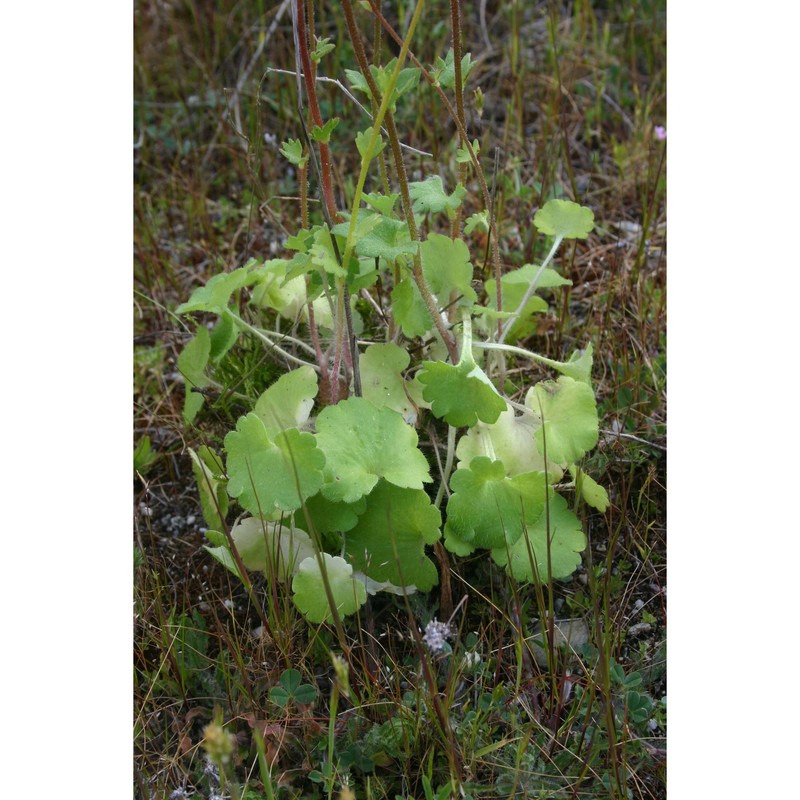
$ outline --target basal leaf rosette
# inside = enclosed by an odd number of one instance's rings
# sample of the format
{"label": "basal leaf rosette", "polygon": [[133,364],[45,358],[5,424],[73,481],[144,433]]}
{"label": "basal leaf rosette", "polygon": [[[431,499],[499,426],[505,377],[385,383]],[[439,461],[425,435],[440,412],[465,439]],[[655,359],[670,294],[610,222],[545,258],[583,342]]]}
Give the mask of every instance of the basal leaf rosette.
{"label": "basal leaf rosette", "polygon": [[512,546],[492,549],[492,556],[497,564],[506,567],[516,580],[523,582],[548,581],[548,564],[551,577],[556,580],[569,577],[581,562],[581,553],[586,545],[586,538],[578,518],[568,508],[564,498],[550,490],[549,514],[543,511],[538,519],[526,521],[524,533]]}
{"label": "basal leaf rosette", "polygon": [[271,439],[264,424],[257,414],[251,412],[238,420],[236,430],[225,436],[225,448],[227,452],[228,492],[231,497],[237,498],[241,506],[256,515],[270,514],[275,508],[288,512],[298,510],[305,500],[316,494],[323,484],[324,453],[318,449],[313,435],[293,429],[280,433]]}
{"label": "basal leaf rosette", "polygon": [[367,507],[354,528],[347,533],[345,539],[345,553],[350,563],[374,581],[391,583],[397,586],[413,586],[422,591],[427,591],[439,582],[435,565],[425,553],[425,546],[435,543],[440,537],[441,514],[424,491],[397,487],[382,480],[366,498]]}
{"label": "basal leaf rosette", "polygon": [[494,549],[512,545],[522,536],[524,527],[538,519],[545,507],[546,475],[542,472],[525,473],[510,478],[506,476],[506,469],[503,462],[480,456],[471,460],[469,467],[456,470],[450,482],[453,493],[448,501],[445,531],[445,547],[458,554],[465,555],[477,548]]}
{"label": "basal leaf rosette", "polygon": [[544,456],[546,447],[547,461],[559,464],[573,464],[597,445],[599,434],[598,418],[594,393],[590,385],[562,375],[557,381],[542,381],[530,390],[526,398],[526,405],[540,422],[535,434],[538,451]]}
{"label": "basal leaf rosette", "polygon": [[427,460],[417,447],[418,438],[415,430],[405,422],[399,413],[387,407],[378,408],[363,397],[351,397],[333,406],[326,407],[318,416],[316,440],[326,459],[323,493],[327,499],[336,502],[351,503],[370,493],[380,478],[402,488],[422,489],[424,484],[431,481]]}
{"label": "basal leaf rosette", "polygon": [[[318,623],[331,622],[333,617],[325,588],[325,583],[318,559],[314,557],[308,557],[301,562],[292,582],[294,601],[299,610],[312,622]],[[367,593],[364,583],[353,577],[353,566],[340,557],[322,553],[326,575],[333,599],[339,614],[344,615],[352,614],[366,602]]]}

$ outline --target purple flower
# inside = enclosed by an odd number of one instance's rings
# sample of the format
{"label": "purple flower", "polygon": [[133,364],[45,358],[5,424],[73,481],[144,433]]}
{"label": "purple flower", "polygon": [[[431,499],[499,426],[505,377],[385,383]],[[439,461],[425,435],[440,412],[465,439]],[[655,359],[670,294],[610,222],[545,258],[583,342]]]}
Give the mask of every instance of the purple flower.
{"label": "purple flower", "polygon": [[662,141],[666,139],[667,135],[666,128],[659,125],[654,127],[654,132],[656,140]]}
{"label": "purple flower", "polygon": [[445,648],[446,639],[450,638],[454,634],[449,625],[434,619],[426,626],[423,640],[433,654],[441,653]]}

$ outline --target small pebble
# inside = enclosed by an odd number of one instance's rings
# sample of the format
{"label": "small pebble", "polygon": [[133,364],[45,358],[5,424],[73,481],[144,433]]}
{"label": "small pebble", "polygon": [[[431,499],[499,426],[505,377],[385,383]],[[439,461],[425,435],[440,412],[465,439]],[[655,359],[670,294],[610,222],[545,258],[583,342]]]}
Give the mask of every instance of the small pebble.
{"label": "small pebble", "polygon": [[195,515],[190,515],[186,517],[186,525],[193,525],[196,519]]}
{"label": "small pebble", "polygon": [[632,625],[628,630],[628,634],[631,636],[636,637],[646,633],[649,633],[652,629],[652,623],[642,622]]}
{"label": "small pebble", "polygon": [[640,599],[637,599],[634,604],[634,612],[638,612],[642,609],[644,605],[644,601]]}

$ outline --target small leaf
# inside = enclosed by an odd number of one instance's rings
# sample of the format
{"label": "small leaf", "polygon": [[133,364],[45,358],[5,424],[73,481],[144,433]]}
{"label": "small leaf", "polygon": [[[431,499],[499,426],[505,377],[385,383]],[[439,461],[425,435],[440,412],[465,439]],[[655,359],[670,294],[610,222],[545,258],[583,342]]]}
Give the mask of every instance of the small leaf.
{"label": "small leaf", "polygon": [[582,470],[573,464],[568,467],[572,475],[576,485],[576,490],[587,504],[603,513],[607,510],[609,503],[609,498],[606,490]]}
{"label": "small leaf", "polygon": [[331,118],[321,127],[314,125],[310,137],[315,141],[322,143],[329,143],[333,131],[337,126],[339,122],[339,118]]}
{"label": "small leaf", "polygon": [[373,149],[368,152],[369,144],[372,138],[373,129],[369,128],[356,134],[356,145],[359,153],[363,160],[369,161],[376,157],[385,147],[386,143],[380,134],[377,136],[376,143]]}
{"label": "small leaf", "polygon": [[379,193],[366,193],[362,195],[363,200],[380,213],[387,217],[391,215],[394,206],[399,196],[396,192],[387,196]]}
{"label": "small leaf", "polygon": [[249,271],[256,263],[254,259],[250,264],[228,273],[224,273],[213,276],[203,287],[196,288],[187,302],[178,306],[175,313],[182,314],[193,312],[206,312],[222,314],[228,306],[232,294],[237,290],[255,281],[255,276]]}
{"label": "small leaf", "polygon": [[413,202],[413,212],[422,213],[447,211],[448,216],[454,215],[466,194],[466,188],[459,183],[451,195],[446,195],[440,175],[433,175],[422,181],[409,183],[409,192]]}
{"label": "small leaf", "polygon": [[534,224],[542,233],[567,239],[585,239],[594,227],[594,214],[590,209],[568,200],[553,199],[548,201],[534,216]]}
{"label": "small leaf", "polygon": [[218,455],[210,448],[204,445],[196,452],[190,448],[188,450],[192,463],[193,472],[198,489],[203,517],[209,527],[215,529],[223,529],[228,507],[228,496],[225,490],[226,481],[221,479],[223,472],[223,464]]}
{"label": "small leaf", "polygon": [[467,235],[471,234],[477,230],[484,233],[488,233],[490,226],[488,212],[484,210],[473,214],[466,219],[464,230]]}
{"label": "small leaf", "polygon": [[303,145],[299,139],[289,139],[282,143],[280,150],[281,154],[292,164],[297,167],[302,169],[306,166],[308,159],[308,155],[303,156]]}
{"label": "small leaf", "polygon": [[322,39],[316,39],[316,45],[314,50],[309,54],[315,63],[319,63],[323,57],[334,50],[336,45],[331,42],[330,38],[327,37]]}
{"label": "small leaf", "polygon": [[[471,163],[472,159],[468,150],[466,147],[458,147],[456,154],[456,163]],[[476,138],[472,143],[472,149],[476,157],[477,157],[480,151],[480,144]]]}

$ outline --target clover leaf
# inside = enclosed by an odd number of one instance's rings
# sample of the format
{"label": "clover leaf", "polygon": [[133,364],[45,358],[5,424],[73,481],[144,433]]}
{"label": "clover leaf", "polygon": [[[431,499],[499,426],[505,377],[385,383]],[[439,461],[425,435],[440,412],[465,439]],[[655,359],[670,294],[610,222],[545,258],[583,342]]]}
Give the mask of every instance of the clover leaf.
{"label": "clover leaf", "polygon": [[[308,557],[301,562],[292,582],[295,606],[312,622],[320,623],[333,621],[333,617],[325,589],[325,584],[317,557]],[[340,557],[322,553],[327,578],[333,599],[339,614],[346,615],[352,614],[366,602],[367,593],[364,583],[353,577],[353,567]]]}
{"label": "clover leaf", "polygon": [[325,464],[325,456],[317,447],[314,435],[290,429],[277,435],[272,442],[263,423],[257,414],[251,412],[238,420],[236,429],[225,436],[225,448],[227,452],[228,494],[237,498],[241,506],[256,515],[269,513],[276,507],[284,511],[293,511],[300,508],[305,499],[317,493],[323,482],[322,468]]}
{"label": "clover leaf", "polygon": [[551,199],[534,215],[534,225],[543,233],[563,239],[585,239],[594,227],[594,214],[590,209],[568,200]]}
{"label": "clover leaf", "polygon": [[439,581],[435,565],[425,553],[425,546],[435,543],[440,537],[441,514],[423,490],[400,488],[381,480],[366,499],[367,507],[354,528],[346,534],[345,552],[351,564],[375,581],[386,581],[396,585],[413,585],[421,591],[427,591]]}
{"label": "clover leaf", "polygon": [[333,406],[326,407],[317,418],[317,443],[326,456],[324,496],[329,500],[350,503],[369,493],[381,477],[399,487],[422,489],[424,484],[431,481],[428,464],[424,456],[417,448],[418,437],[414,429],[405,422],[400,414],[389,408],[378,408],[365,398],[351,397]]}
{"label": "clover leaf", "polygon": [[575,463],[597,444],[599,436],[597,411],[594,393],[589,385],[563,375],[556,381],[541,381],[526,396],[526,404],[542,424],[534,434],[539,452],[547,457],[548,462],[563,463]]}
{"label": "clover leaf", "polygon": [[299,704],[308,705],[315,701],[317,694],[316,688],[312,684],[302,683],[302,675],[297,669],[289,668],[282,673],[279,680],[279,685],[272,687],[269,692],[269,698],[280,707],[284,708],[293,701]]}

